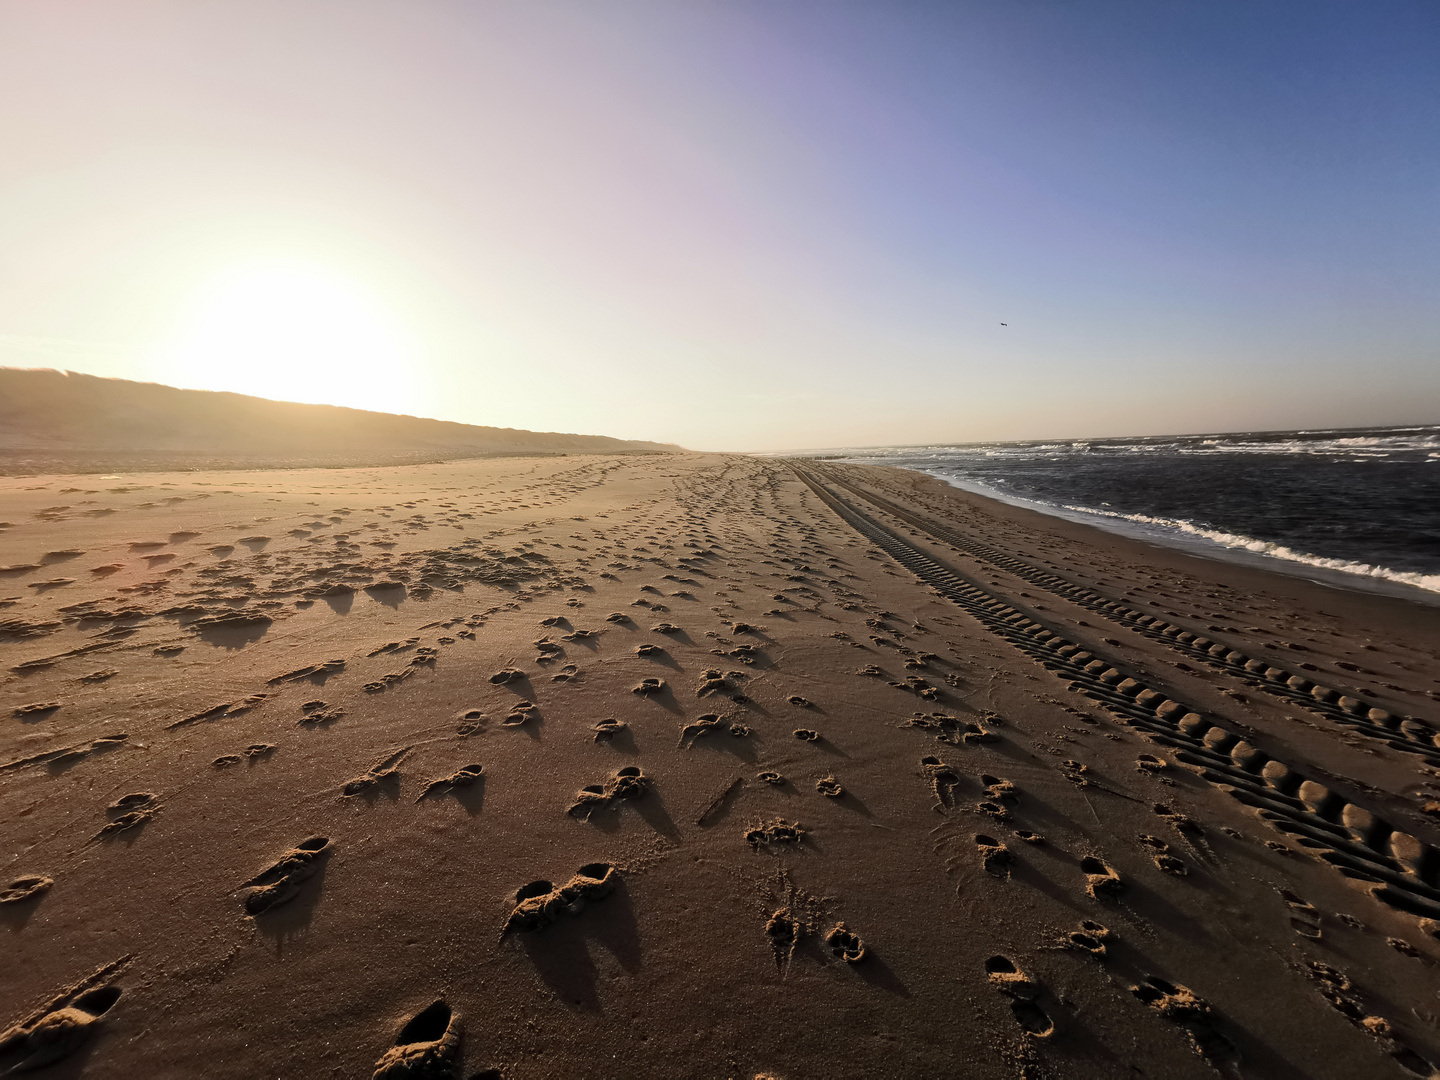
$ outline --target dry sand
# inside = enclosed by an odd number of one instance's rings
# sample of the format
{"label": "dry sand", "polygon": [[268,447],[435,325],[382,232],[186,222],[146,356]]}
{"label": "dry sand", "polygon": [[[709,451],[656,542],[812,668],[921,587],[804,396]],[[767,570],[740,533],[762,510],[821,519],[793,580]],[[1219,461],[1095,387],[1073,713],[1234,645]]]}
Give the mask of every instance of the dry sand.
{"label": "dry sand", "polygon": [[0,479],[1,831],[8,902],[0,904],[2,1067],[60,1058],[42,1075],[101,1077],[548,1077],[1409,1077],[1439,1061],[1437,825],[1440,624],[1436,609],[1194,558],[1005,507],[900,471],[683,454],[500,460],[372,469]]}

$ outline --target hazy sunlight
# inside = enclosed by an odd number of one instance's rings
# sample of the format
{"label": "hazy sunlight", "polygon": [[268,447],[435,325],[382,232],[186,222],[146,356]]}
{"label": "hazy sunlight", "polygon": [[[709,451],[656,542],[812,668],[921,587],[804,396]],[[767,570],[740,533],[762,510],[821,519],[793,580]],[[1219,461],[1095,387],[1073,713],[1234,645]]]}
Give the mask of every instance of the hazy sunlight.
{"label": "hazy sunlight", "polygon": [[419,395],[418,347],[413,337],[380,300],[352,282],[317,265],[272,262],[244,265],[212,280],[196,293],[171,343],[163,348],[157,362],[164,382],[190,388],[234,391],[278,400],[334,404],[392,412],[410,412]]}

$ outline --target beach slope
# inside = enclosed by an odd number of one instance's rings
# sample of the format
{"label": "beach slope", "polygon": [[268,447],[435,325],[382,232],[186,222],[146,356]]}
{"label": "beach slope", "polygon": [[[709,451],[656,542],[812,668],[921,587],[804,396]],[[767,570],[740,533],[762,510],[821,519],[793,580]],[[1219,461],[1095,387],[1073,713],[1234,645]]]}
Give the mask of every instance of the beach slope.
{"label": "beach slope", "polygon": [[0,1067],[43,1064],[53,1077],[825,1077],[1429,1077],[1440,1057],[1435,978],[1439,957],[1440,631],[1432,608],[1200,559],[995,503],[901,470],[717,455],[570,454],[375,467],[0,477],[0,833],[3,843]]}

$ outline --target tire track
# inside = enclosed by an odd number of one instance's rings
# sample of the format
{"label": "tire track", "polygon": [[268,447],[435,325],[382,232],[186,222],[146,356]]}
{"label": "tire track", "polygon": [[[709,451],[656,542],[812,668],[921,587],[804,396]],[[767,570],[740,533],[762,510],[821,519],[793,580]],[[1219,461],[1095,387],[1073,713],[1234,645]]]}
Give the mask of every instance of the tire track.
{"label": "tire track", "polygon": [[1156,743],[1167,746],[1190,770],[1257,812],[1261,818],[1388,905],[1426,920],[1426,931],[1440,930],[1430,920],[1440,921],[1440,852],[1317,781],[1311,780],[1184,703],[1150,687],[967,580],[830,489],[814,471],[791,460],[786,463],[812,491],[854,529],[935,590],[974,617],[982,626],[1061,678]]}
{"label": "tire track", "polygon": [[1300,706],[1346,728],[1376,740],[1390,748],[1421,757],[1426,763],[1440,768],[1440,731],[1424,720],[1368,706],[1357,693],[1347,693],[1316,682],[1271,660],[1257,657],[1111,599],[1094,590],[1027,563],[994,546],[973,539],[905,509],[883,497],[863,490],[828,469],[821,470],[826,480],[871,503],[888,514],[969,555],[1010,573],[1029,583],[1211,667],[1237,677],[1283,701]]}

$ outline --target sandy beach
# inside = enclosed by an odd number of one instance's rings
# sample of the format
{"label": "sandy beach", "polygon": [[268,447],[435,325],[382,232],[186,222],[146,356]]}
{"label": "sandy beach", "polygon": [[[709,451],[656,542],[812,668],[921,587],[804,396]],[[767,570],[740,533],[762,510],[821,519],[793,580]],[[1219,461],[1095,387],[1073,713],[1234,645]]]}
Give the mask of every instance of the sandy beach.
{"label": "sandy beach", "polygon": [[366,468],[0,477],[0,890],[0,1069],[43,1067],[45,1077],[634,1077],[1432,1077],[1440,1060],[1440,744],[1440,623],[1437,607],[1199,558],[989,501],[915,473],[818,461],[668,453],[524,457]]}

